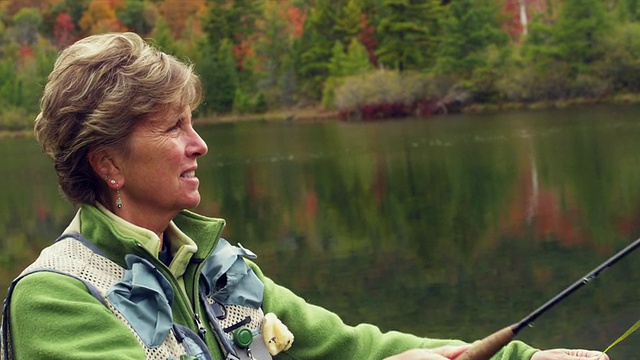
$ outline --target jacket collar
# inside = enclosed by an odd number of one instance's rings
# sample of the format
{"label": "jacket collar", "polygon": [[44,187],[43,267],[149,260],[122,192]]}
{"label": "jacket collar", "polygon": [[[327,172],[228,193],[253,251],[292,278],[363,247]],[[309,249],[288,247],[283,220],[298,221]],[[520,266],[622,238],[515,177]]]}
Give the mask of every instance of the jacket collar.
{"label": "jacket collar", "polygon": [[[160,247],[160,241],[156,234],[151,231],[130,223],[117,216],[101,205],[94,206],[87,204],[83,204],[65,232],[75,231],[81,233],[103,251],[112,260],[125,267],[124,256],[131,253],[143,256],[149,254],[157,258]],[[174,257],[170,269],[177,277],[181,276],[189,261],[204,261],[213,251],[226,222],[222,219],[206,217],[184,209],[170,223],[166,231],[172,243],[172,252]]]}

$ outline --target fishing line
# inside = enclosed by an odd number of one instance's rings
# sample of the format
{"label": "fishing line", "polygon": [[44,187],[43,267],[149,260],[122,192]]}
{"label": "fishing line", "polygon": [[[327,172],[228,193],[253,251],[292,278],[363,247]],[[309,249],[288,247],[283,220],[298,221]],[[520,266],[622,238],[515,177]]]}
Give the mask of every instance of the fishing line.
{"label": "fishing line", "polygon": [[[626,332],[617,339],[603,351],[603,355],[617,344],[625,339],[634,332],[640,329],[640,320],[638,320],[635,324],[630,327]],[[602,355],[598,358],[602,357]]]}

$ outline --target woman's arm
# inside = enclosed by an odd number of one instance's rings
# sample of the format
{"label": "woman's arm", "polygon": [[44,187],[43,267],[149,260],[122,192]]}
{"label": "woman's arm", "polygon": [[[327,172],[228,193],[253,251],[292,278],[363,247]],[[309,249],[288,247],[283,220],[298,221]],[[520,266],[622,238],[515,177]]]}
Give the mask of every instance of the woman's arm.
{"label": "woman's arm", "polygon": [[[298,359],[313,360],[347,359],[378,360],[404,352],[411,349],[420,348],[432,349],[449,345],[465,345],[463,341],[450,339],[430,339],[393,331],[384,333],[376,326],[369,324],[360,324],[356,326],[351,326],[344,324],[338,315],[323,308],[310,304],[287,289],[276,284],[264,276],[255,264],[249,263],[265,285],[265,295],[262,309],[266,312],[274,312],[295,336],[292,348],[282,354],[284,359],[287,353]],[[537,350],[521,342],[515,341],[506,346],[494,359],[506,360],[529,359]]]}
{"label": "woman's arm", "polygon": [[15,359],[88,360],[92,359],[141,360],[145,359],[145,353],[133,334],[114,315],[111,311],[89,293],[84,283],[69,276],[50,272],[38,272],[22,278],[15,287],[10,304],[10,329]]}

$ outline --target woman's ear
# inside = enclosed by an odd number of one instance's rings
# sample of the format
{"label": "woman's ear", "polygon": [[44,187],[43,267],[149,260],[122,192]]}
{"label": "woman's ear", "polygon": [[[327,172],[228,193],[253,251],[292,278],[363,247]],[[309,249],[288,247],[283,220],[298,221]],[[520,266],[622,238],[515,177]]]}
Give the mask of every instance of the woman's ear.
{"label": "woman's ear", "polygon": [[117,178],[121,176],[120,170],[116,163],[115,164],[114,158],[111,153],[108,149],[103,149],[99,150],[91,149],[88,155],[88,160],[93,170],[99,178],[105,179],[105,181],[108,179],[113,179],[117,182],[120,180]]}

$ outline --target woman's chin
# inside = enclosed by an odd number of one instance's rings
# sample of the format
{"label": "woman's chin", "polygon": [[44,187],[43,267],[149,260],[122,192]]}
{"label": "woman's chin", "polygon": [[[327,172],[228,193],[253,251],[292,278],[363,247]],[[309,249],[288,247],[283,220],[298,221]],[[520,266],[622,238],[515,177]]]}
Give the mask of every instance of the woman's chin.
{"label": "woman's chin", "polygon": [[185,199],[184,206],[183,204],[184,209],[191,209],[196,207],[200,204],[201,198],[200,194],[197,191],[196,194],[194,194],[190,195],[188,199]]}

